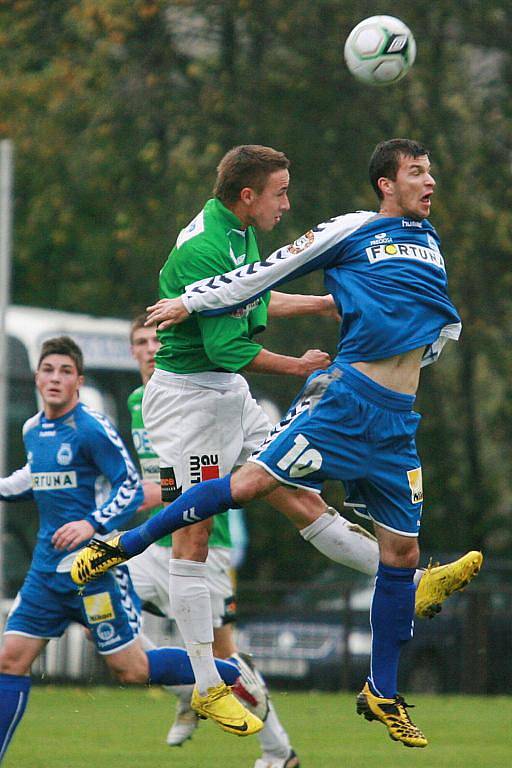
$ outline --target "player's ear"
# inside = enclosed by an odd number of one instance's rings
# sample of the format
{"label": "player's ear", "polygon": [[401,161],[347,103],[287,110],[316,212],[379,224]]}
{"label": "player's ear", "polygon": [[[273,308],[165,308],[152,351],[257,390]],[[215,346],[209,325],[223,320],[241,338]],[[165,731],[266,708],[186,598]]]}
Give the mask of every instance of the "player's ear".
{"label": "player's ear", "polygon": [[244,187],[240,192],[240,197],[241,201],[247,205],[251,205],[254,200],[256,196],[255,190],[249,187]]}
{"label": "player's ear", "polygon": [[394,188],[393,184],[393,180],[386,177],[380,177],[377,182],[378,187],[383,195],[384,196],[392,194]]}

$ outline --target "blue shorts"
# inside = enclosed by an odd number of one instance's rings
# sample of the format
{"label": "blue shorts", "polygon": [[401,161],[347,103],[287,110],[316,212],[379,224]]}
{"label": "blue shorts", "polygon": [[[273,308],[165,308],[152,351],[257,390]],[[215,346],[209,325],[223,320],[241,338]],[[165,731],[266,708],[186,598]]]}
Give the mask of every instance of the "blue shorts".
{"label": "blue shorts", "polygon": [[134,641],[140,631],[140,601],[133,588],[127,567],[122,564],[89,584],[79,591],[68,573],[46,573],[31,568],[28,573],[6,622],[5,634],[13,633],[29,637],[51,639],[60,637],[71,622],[78,622],[89,629],[98,652],[105,655],[115,652]]}
{"label": "blue shorts", "polygon": [[309,379],[284,419],[276,425],[259,450],[249,460],[263,465],[268,472],[285,484],[320,492],[324,480],[342,480],[347,493],[346,506],[353,506],[356,512],[371,519],[388,530],[407,536],[418,536],[423,498],[421,467],[415,444],[415,436],[421,416],[412,410],[414,398],[382,387],[348,364],[334,364],[326,371],[315,372]]}

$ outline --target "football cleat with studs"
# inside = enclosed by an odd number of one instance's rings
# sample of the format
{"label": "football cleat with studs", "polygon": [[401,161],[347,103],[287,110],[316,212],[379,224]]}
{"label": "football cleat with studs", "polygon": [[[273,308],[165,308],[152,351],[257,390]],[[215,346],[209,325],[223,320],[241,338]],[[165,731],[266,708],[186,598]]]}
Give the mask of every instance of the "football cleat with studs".
{"label": "football cleat with studs", "polygon": [[358,714],[362,714],[368,721],[377,720],[383,723],[388,729],[390,739],[401,742],[404,746],[422,748],[427,746],[428,742],[421,730],[413,724],[406,709],[413,706],[406,703],[402,697],[398,695],[391,699],[375,696],[371,691],[367,682],[362,691],[358,694],[356,710]]}
{"label": "football cleat with studs", "polygon": [[478,551],[470,551],[459,559],[450,563],[434,566],[430,564],[422,576],[417,587],[415,601],[415,614],[421,618],[431,618],[441,610],[442,603],[455,592],[462,589],[479,573],[483,560],[483,554]]}
{"label": "football cleat with studs", "polygon": [[217,686],[209,688],[206,696],[201,696],[195,686],[191,702],[192,707],[201,719],[210,719],[217,723],[224,731],[243,737],[258,733],[263,727],[263,723],[258,717],[250,712],[235,698],[230,689],[224,682]]}
{"label": "football cleat with studs", "polygon": [[96,578],[117,565],[124,562],[129,559],[120,542],[120,538],[121,534],[119,534],[108,541],[104,541],[94,538],[89,542],[88,546],[78,552],[72,564],[70,575],[75,584],[82,586]]}

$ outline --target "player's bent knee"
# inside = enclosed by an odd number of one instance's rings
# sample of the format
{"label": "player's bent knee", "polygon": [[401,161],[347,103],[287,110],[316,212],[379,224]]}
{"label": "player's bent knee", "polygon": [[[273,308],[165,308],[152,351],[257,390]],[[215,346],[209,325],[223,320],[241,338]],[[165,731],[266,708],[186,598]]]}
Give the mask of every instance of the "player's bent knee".
{"label": "player's bent knee", "polygon": [[246,504],[255,499],[266,495],[276,488],[280,483],[265,470],[265,469],[251,462],[242,467],[231,476],[231,493],[234,501],[242,505]]}

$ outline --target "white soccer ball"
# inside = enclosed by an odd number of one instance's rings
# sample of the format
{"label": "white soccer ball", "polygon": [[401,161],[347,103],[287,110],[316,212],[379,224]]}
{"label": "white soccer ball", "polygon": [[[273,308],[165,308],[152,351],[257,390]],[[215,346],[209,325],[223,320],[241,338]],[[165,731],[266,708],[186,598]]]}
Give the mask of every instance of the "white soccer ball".
{"label": "white soccer ball", "polygon": [[360,22],[350,33],[345,43],[344,54],[347,67],[356,78],[370,85],[378,86],[389,85],[403,78],[414,62],[416,54],[416,43],[410,30],[399,18],[383,15],[370,17]]}

